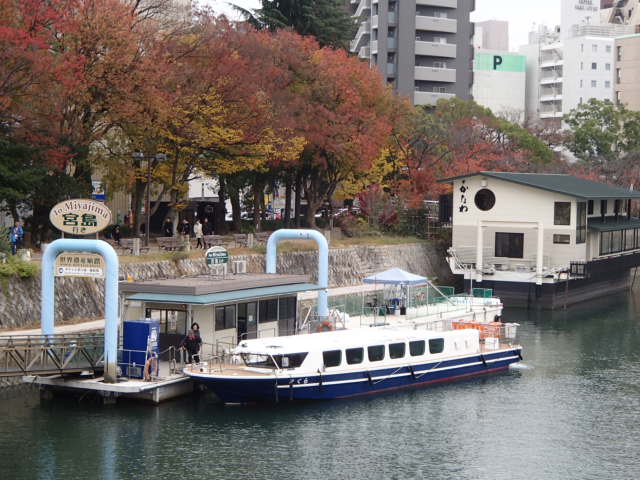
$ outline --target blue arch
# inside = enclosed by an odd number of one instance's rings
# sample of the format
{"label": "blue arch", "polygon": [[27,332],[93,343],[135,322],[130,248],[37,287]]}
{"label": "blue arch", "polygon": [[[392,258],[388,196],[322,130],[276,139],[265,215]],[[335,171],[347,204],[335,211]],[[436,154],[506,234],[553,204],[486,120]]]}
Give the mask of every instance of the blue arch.
{"label": "blue arch", "polygon": [[324,318],[328,317],[328,244],[324,235],[317,230],[307,229],[279,229],[269,236],[266,249],[266,273],[276,273],[277,253],[277,245],[279,241],[287,239],[310,239],[315,241],[318,246],[318,285],[321,289],[318,295],[317,313],[319,317]]}
{"label": "blue arch", "polygon": [[41,332],[45,335],[54,335],[55,283],[54,269],[56,257],[63,252],[88,252],[100,254],[104,258],[106,266],[105,289],[104,371],[104,382],[114,384],[117,380],[117,360],[118,326],[119,322],[118,313],[118,291],[119,261],[115,250],[107,243],[101,240],[75,239],[57,239],[46,248],[42,261]]}

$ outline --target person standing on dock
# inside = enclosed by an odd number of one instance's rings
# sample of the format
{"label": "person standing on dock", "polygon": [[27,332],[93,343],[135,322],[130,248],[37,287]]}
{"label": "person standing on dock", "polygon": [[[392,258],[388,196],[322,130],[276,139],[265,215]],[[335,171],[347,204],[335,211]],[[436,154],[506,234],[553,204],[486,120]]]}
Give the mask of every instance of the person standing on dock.
{"label": "person standing on dock", "polygon": [[194,330],[189,330],[188,334],[183,340],[180,345],[180,347],[186,349],[188,356],[188,363],[200,363],[200,357],[199,352],[202,341],[199,335],[195,334]]}

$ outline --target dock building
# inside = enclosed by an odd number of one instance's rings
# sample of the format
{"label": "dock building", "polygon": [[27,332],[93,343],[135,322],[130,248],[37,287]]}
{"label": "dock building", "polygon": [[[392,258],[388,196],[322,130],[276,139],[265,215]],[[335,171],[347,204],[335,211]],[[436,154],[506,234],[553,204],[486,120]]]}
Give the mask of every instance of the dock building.
{"label": "dock building", "polygon": [[452,242],[448,258],[452,272],[474,286],[492,289],[508,306],[555,308],[629,288],[630,270],[640,266],[640,219],[632,217],[632,201],[640,198],[640,192],[563,174],[478,172],[472,174],[440,180],[453,185]]}

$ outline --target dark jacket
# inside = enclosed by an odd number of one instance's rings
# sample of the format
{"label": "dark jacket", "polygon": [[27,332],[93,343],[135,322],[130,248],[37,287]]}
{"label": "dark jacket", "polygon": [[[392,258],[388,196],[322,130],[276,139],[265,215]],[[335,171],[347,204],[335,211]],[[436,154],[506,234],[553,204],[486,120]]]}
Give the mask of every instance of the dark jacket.
{"label": "dark jacket", "polygon": [[182,222],[178,227],[178,232],[182,234],[183,235],[189,235],[191,230],[191,227],[189,223],[187,222]]}
{"label": "dark jacket", "polygon": [[207,221],[202,223],[203,231],[203,235],[211,235],[213,231],[213,228],[212,223]]}
{"label": "dark jacket", "polygon": [[169,237],[173,236],[173,223],[170,221],[168,221],[164,223],[163,228],[163,232],[165,237]]}
{"label": "dark jacket", "polygon": [[180,345],[181,347],[184,346],[188,352],[192,355],[198,353],[201,345],[202,341],[199,335],[193,334],[188,334],[182,341]]}

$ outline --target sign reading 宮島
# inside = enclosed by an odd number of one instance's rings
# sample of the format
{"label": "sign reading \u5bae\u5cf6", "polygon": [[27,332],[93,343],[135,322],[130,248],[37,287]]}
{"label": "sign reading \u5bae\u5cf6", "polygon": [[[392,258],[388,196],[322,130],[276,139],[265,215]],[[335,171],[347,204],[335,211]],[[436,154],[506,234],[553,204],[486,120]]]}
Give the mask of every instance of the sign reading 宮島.
{"label": "sign reading \u5bae\u5cf6", "polygon": [[112,216],[111,211],[102,203],[94,200],[82,199],[74,199],[61,202],[54,206],[50,212],[50,220],[53,225],[63,232],[78,235],[87,235],[94,234],[101,231],[110,224]]}
{"label": "sign reading \u5bae\u5cf6", "polygon": [[56,259],[54,272],[56,277],[79,277],[104,278],[105,274],[105,262],[101,255],[89,253],[62,253]]}
{"label": "sign reading \u5bae\u5cf6", "polygon": [[229,258],[228,251],[224,248],[219,246],[215,246],[208,249],[205,255],[207,265],[211,265],[228,264]]}

